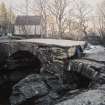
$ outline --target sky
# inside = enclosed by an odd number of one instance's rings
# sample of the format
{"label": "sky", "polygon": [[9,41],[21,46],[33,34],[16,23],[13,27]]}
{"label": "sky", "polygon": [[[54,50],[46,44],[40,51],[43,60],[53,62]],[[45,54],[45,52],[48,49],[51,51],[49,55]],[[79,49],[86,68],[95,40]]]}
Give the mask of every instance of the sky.
{"label": "sky", "polygon": [[95,7],[96,5],[102,1],[103,0],[84,0],[87,2],[91,5]]}
{"label": "sky", "polygon": [[[23,0],[0,0],[1,1],[5,2],[7,5],[10,4],[14,5],[17,4],[21,4],[21,2],[25,1]],[[95,5],[101,1],[103,0],[83,0],[89,3],[93,6],[97,6]]]}
{"label": "sky", "polygon": [[[21,8],[22,8],[23,5],[21,4],[24,4],[24,0],[0,0],[1,3],[2,1],[6,3],[7,7],[11,6],[16,13],[18,14],[20,11],[16,9],[16,7]],[[85,1],[90,5],[91,5],[91,8],[92,6],[94,13],[96,9],[98,4],[103,0],[82,0]],[[30,0],[30,1],[31,1],[32,0]]]}

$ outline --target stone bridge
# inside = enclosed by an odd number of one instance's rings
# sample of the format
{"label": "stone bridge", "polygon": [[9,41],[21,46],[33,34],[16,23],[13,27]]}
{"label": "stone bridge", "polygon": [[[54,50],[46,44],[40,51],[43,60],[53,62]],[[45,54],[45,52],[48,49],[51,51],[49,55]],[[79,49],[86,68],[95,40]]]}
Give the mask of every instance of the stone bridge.
{"label": "stone bridge", "polygon": [[85,43],[84,41],[80,41],[64,40],[48,39],[27,39],[25,40],[0,40],[0,46],[1,52],[6,53],[7,56],[11,56],[13,54],[17,52],[22,51],[30,52],[35,55],[40,59],[43,64],[43,62],[47,62],[53,60],[54,60],[54,56],[59,56],[59,59],[64,58],[71,56],[75,53],[75,48],[79,46],[82,48],[84,48]]}

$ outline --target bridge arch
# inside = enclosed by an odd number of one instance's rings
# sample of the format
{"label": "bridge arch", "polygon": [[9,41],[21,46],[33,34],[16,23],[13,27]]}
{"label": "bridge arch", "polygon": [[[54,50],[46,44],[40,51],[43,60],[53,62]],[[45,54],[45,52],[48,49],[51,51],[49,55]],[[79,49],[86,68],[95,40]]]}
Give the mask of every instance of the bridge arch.
{"label": "bridge arch", "polygon": [[35,69],[38,74],[40,71],[41,65],[42,67],[42,62],[40,60],[37,55],[35,55],[31,52],[27,50],[19,50],[13,53],[9,56],[9,62],[10,60],[9,64],[12,64],[13,61],[14,65],[16,62],[17,67],[16,65],[17,68],[15,69],[33,69],[34,70]]}

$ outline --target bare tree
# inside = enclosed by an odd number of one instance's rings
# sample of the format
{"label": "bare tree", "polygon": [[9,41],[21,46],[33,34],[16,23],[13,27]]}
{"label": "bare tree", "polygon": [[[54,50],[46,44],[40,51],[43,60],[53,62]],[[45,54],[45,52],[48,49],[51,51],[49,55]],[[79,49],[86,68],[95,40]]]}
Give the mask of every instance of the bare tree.
{"label": "bare tree", "polygon": [[99,5],[98,6],[98,12],[99,16],[98,21],[98,29],[100,36],[101,41],[104,42],[105,38],[105,0],[103,0],[101,4]]}
{"label": "bare tree", "polygon": [[[14,15],[13,11],[7,8],[4,2],[3,1],[0,5],[0,32],[1,34],[5,34],[5,35],[10,32],[11,32],[10,28],[12,27],[9,27],[10,23],[12,24],[14,20],[15,15]],[[10,20],[10,18],[11,18],[11,19]]]}
{"label": "bare tree", "polygon": [[[48,14],[47,9],[47,5],[48,1],[46,0],[38,0],[37,3],[37,9],[39,13],[39,14],[41,17],[41,28],[42,26],[41,32],[42,36],[40,37],[47,37],[47,16],[48,16],[47,12]],[[36,6],[36,1],[35,4]]]}
{"label": "bare tree", "polygon": [[75,9],[75,14],[76,18],[78,21],[77,20],[79,27],[78,25],[80,32],[83,32],[86,38],[87,36],[87,30],[88,26],[87,21],[88,23],[88,17],[92,10],[89,6],[89,5],[84,2],[80,0],[74,0],[74,4],[76,8]]}
{"label": "bare tree", "polygon": [[74,29],[75,18],[74,17],[74,12],[73,8],[74,7],[70,8],[68,13],[68,17],[67,21],[69,34],[71,34],[73,29]]}
{"label": "bare tree", "polygon": [[0,5],[0,21],[4,24],[6,24],[8,21],[8,17],[7,16],[8,14],[6,6],[4,2],[3,1]]}
{"label": "bare tree", "polygon": [[67,4],[67,0],[55,0],[51,1],[51,2],[48,7],[49,10],[51,14],[55,17],[58,28],[59,37],[62,38],[62,35],[65,29],[66,15],[67,11],[66,11],[68,3]]}
{"label": "bare tree", "polygon": [[99,17],[98,21],[99,25],[98,24],[98,29],[100,36],[101,39],[105,39],[105,22],[104,17]]}
{"label": "bare tree", "polygon": [[26,14],[28,17],[29,11],[29,0],[25,0],[26,7],[25,5]]}
{"label": "bare tree", "polygon": [[105,18],[105,0],[103,0],[101,4],[99,5],[98,6],[98,11],[100,16]]}

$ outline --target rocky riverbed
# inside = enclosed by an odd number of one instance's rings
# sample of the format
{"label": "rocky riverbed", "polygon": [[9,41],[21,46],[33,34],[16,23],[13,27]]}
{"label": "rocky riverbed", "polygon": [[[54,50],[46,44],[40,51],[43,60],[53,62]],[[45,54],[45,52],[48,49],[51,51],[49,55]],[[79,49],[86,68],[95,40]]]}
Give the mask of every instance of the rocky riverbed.
{"label": "rocky riverbed", "polygon": [[[0,104],[3,105],[105,105],[105,68],[104,53],[105,55],[104,47],[100,48],[104,50],[97,51],[95,50],[85,51],[85,56],[81,58],[77,59],[68,59],[64,60],[64,63],[55,61],[56,62],[48,62],[45,55],[43,55],[45,59],[46,63],[42,64],[40,59],[36,58],[38,57],[36,56],[31,53],[24,51],[17,52],[12,55],[8,57],[5,51],[0,51],[0,58],[1,56],[0,63]],[[94,52],[96,56],[97,55],[97,58],[92,57],[90,57]],[[97,59],[100,56],[104,59]],[[94,47],[98,50],[99,50],[97,46]],[[49,55],[46,56],[50,56],[50,53]]]}

